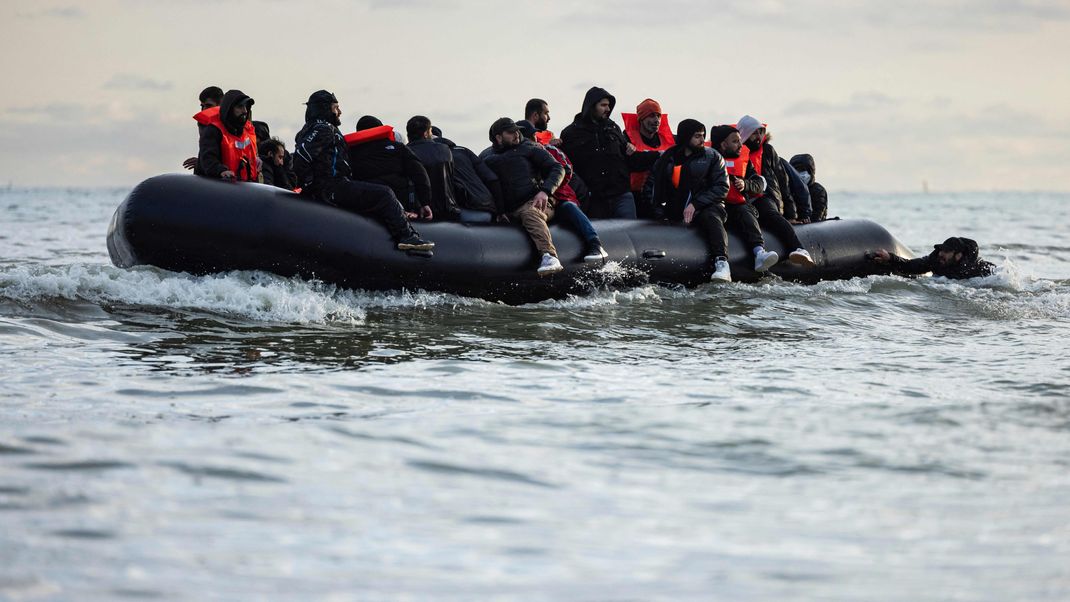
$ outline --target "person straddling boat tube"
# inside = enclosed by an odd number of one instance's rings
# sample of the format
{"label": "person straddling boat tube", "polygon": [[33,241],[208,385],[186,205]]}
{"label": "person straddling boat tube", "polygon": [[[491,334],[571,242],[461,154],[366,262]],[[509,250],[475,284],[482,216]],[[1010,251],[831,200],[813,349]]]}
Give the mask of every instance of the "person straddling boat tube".
{"label": "person straddling boat tube", "polygon": [[930,272],[934,275],[952,279],[966,279],[991,275],[995,268],[993,264],[979,258],[978,245],[974,240],[962,237],[950,237],[940,244],[934,245],[934,251],[926,256],[908,260],[883,249],[867,252],[865,257],[872,262],[881,265],[880,272],[901,275],[917,275]]}
{"label": "person straddling boat tube", "polygon": [[[577,195],[570,185],[573,175],[573,167],[567,156],[558,148],[551,145],[541,145],[565,170],[565,174],[560,185],[553,194],[556,221],[564,223],[583,237],[587,246],[584,258],[584,263],[604,263],[608,256],[593,225],[580,208]],[[523,137],[527,140],[537,143],[538,129],[528,119],[516,122]]]}
{"label": "person straddling boat tube", "polygon": [[[645,185],[653,204],[654,217],[675,222],[694,223],[705,238],[710,254],[714,259],[714,270],[710,280],[731,282],[725,222],[727,218],[724,200],[730,189],[724,160],[718,152],[704,146],[706,130],[704,125],[693,119],[684,119],[677,125],[676,144],[662,154],[652,169]],[[760,248],[762,244],[759,232],[756,245]]]}
{"label": "person straddling boat tube", "polygon": [[485,163],[498,176],[502,191],[503,206],[499,213],[511,220],[519,220],[542,257],[537,272],[543,276],[563,270],[546,223],[554,216],[554,205],[551,197],[564,179],[565,169],[542,146],[534,142],[522,139],[518,125],[511,118],[501,117],[490,126],[489,137],[492,144],[491,152],[485,154]]}
{"label": "person straddling boat tube", "polygon": [[200,175],[211,178],[258,182],[259,170],[255,129],[251,121],[251,110],[254,100],[237,89],[227,91],[218,107],[210,107],[196,114],[193,118],[204,127],[200,128],[199,150],[197,166]]}
{"label": "person straddling boat tube", "polygon": [[783,192],[778,183],[780,176],[777,172],[784,169],[774,148],[765,141],[765,128],[756,118],[746,115],[739,120],[736,127],[743,144],[749,151],[747,170],[748,175],[752,172],[762,177],[765,186],[764,190],[754,196],[752,202],[758,213],[759,224],[763,231],[771,233],[781,241],[787,249],[795,249],[789,253],[788,259],[791,263],[806,267],[814,267],[814,261],[799,240],[793,227],[780,211],[780,196]]}
{"label": "person straddling boat tube", "polygon": [[403,208],[390,187],[351,180],[347,144],[339,129],[341,112],[337,98],[325,89],[311,94],[306,104],[305,125],[298,133],[295,140],[294,167],[302,193],[325,203],[374,218],[385,226],[399,250],[427,251],[434,247],[434,243],[421,238],[405,217]]}

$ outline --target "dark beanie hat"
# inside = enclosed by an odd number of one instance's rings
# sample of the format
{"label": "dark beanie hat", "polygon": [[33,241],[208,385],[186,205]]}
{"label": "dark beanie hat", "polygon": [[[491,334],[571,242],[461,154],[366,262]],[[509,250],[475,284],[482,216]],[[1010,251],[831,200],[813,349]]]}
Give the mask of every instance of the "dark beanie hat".
{"label": "dark beanie hat", "polygon": [[677,125],[676,138],[676,144],[687,144],[692,136],[697,132],[702,131],[704,132],[706,128],[701,122],[693,119],[684,119]]}
{"label": "dark beanie hat", "polygon": [[519,129],[523,137],[527,139],[534,139],[537,131],[534,125],[529,120],[521,120],[516,122],[516,125]]}
{"label": "dark beanie hat", "polygon": [[738,129],[730,125],[719,125],[712,128],[709,136],[711,144],[714,149],[718,149],[723,141],[734,132],[738,132]]}
{"label": "dark beanie hat", "polygon": [[305,104],[309,105],[322,104],[331,104],[339,102],[335,95],[325,90],[320,90],[311,94],[308,100]]}
{"label": "dark beanie hat", "polygon": [[437,138],[441,138],[442,136],[442,130],[437,126],[432,125],[431,130],[433,137]]}
{"label": "dark beanie hat", "polygon": [[356,126],[357,131],[367,130],[375,127],[379,127],[383,125],[382,121],[373,116],[365,115],[358,120]]}

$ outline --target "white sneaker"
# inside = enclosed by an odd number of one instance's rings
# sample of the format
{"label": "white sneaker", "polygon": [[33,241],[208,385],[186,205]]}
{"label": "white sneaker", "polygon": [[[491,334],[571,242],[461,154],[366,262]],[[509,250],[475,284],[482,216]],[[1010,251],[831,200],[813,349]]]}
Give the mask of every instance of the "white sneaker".
{"label": "white sneaker", "polygon": [[789,254],[788,259],[792,264],[803,267],[815,267],[816,264],[808,252],[804,248],[799,248]]}
{"label": "white sneaker", "polygon": [[540,276],[546,276],[563,270],[563,267],[558,258],[548,253],[544,253],[539,267],[537,271]]}
{"label": "white sneaker", "polygon": [[720,259],[715,262],[715,270],[711,276],[711,282],[732,282],[731,276],[730,267],[727,261],[722,259]]}
{"label": "white sneaker", "polygon": [[760,272],[766,272],[779,261],[779,256],[776,252],[770,251],[765,251],[764,249],[755,254],[755,271]]}

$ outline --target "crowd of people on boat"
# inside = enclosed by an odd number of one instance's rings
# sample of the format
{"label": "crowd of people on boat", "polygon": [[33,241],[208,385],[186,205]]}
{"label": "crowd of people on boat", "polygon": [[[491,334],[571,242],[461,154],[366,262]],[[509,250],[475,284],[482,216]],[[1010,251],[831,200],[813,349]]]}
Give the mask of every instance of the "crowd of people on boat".
{"label": "crowd of people on boat", "polygon": [[[580,111],[558,137],[549,129],[550,111],[547,101],[536,98],[525,103],[523,120],[501,117],[489,126],[489,146],[478,154],[447,139],[427,116],[415,115],[406,122],[404,134],[371,115],[361,116],[353,133],[343,134],[339,98],[326,90],[315,91],[307,100],[304,125],[296,136],[292,154],[280,139],[272,137],[267,123],[252,120],[253,99],[239,90],[203,89],[196,119],[200,131],[198,156],[187,159],[183,165],[203,177],[262,183],[298,192],[312,199],[373,218],[385,226],[398,250],[427,254],[435,247],[411,225],[417,221],[519,222],[540,255],[538,275],[548,275],[563,270],[547,224],[555,220],[578,234],[586,242],[585,263],[603,263],[608,258],[592,220],[647,218],[692,225],[704,236],[712,262],[711,281],[731,282],[727,232],[735,232],[752,252],[755,271],[764,272],[782,260],[805,268],[816,265],[794,231],[794,226],[827,219],[827,191],[816,179],[815,159],[807,153],[783,160],[772,145],[768,126],[750,115],[709,129],[696,119],[681,119],[673,133],[659,101],[647,98],[637,105],[635,113],[622,113],[623,129],[611,118],[617,99],[605,89],[593,87],[586,92]],[[905,270],[919,267],[898,261],[880,249],[870,256],[874,263]],[[785,259],[765,247],[764,232],[774,235],[790,251]]]}

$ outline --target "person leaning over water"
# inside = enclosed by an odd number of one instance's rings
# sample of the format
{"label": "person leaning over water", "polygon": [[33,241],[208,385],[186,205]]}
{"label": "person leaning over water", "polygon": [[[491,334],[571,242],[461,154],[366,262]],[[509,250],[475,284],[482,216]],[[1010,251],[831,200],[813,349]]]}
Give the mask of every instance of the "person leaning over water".
{"label": "person leaning over water", "polygon": [[714,260],[714,270],[710,280],[730,282],[731,278],[728,256],[727,236],[724,225],[727,218],[724,201],[729,190],[729,184],[724,160],[716,150],[704,146],[706,130],[704,125],[693,119],[684,119],[678,123],[675,139],[677,143],[664,152],[651,170],[647,186],[651,196],[656,217],[687,224],[694,222],[706,241],[710,255]]}
{"label": "person leaning over water", "polygon": [[974,240],[962,237],[950,237],[940,244],[934,245],[934,251],[926,256],[909,260],[890,253],[884,249],[879,249],[866,253],[866,258],[872,262],[883,266],[881,272],[902,275],[917,275],[930,272],[935,276],[940,276],[950,279],[966,279],[991,275],[996,268],[993,264],[979,258],[978,245]]}
{"label": "person leaning over water", "polygon": [[519,220],[542,257],[537,272],[541,277],[563,270],[546,223],[554,216],[554,204],[551,197],[563,181],[565,170],[542,146],[534,142],[522,139],[518,125],[511,118],[501,117],[490,126],[489,135],[492,146],[490,152],[484,154],[487,166],[497,174],[501,185],[503,201],[502,214],[510,220]]}
{"label": "person leaning over water", "polygon": [[435,247],[433,242],[422,239],[406,218],[403,207],[389,187],[350,180],[351,170],[348,160],[348,147],[339,129],[341,112],[337,98],[325,89],[311,94],[306,105],[305,124],[295,137],[294,168],[303,194],[337,207],[372,217],[384,225],[399,250],[427,251]]}

